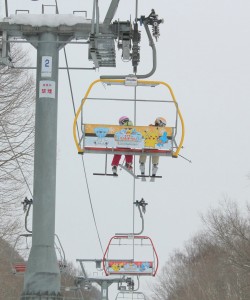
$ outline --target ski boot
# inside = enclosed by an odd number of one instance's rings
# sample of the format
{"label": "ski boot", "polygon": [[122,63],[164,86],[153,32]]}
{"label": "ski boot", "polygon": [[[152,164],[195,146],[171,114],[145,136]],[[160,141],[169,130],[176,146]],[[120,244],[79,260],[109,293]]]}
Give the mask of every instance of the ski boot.
{"label": "ski boot", "polygon": [[153,164],[152,171],[152,177],[155,177],[158,170],[158,164]]}
{"label": "ski boot", "polygon": [[114,176],[118,176],[117,173],[117,166],[113,165],[115,166],[112,166],[112,171]]}
{"label": "ski boot", "polygon": [[141,175],[144,175],[145,173],[145,163],[140,163],[140,167]]}

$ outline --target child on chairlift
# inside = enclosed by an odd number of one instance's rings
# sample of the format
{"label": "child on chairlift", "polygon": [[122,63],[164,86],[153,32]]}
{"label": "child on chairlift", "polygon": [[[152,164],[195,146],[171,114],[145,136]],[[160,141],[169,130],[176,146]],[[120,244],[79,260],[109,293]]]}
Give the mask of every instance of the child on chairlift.
{"label": "child on chairlift", "polygon": [[[158,168],[159,160],[159,156],[152,156],[152,176],[156,176],[156,175]],[[141,175],[144,175],[145,173],[145,164],[147,157],[147,155],[143,154],[142,156],[141,154],[139,159]],[[157,117],[154,124],[150,124],[149,126],[164,127],[166,126],[166,119],[162,117]]]}
{"label": "child on chairlift", "polygon": [[[119,164],[121,157],[121,155],[119,154],[115,154],[112,161],[111,166],[112,164],[112,171],[114,175],[117,175],[117,168]],[[119,125],[124,126],[133,126],[133,124],[131,120],[126,116],[123,116],[119,118]],[[133,156],[131,155],[125,155],[125,167],[130,171],[132,171],[132,164]]]}

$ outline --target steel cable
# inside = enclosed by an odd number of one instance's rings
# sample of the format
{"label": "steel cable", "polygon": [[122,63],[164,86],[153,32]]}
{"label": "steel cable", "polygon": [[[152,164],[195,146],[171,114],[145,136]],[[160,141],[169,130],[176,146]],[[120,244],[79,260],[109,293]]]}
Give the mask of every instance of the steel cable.
{"label": "steel cable", "polygon": [[[92,200],[90,192],[89,184],[88,183],[87,174],[83,157],[82,158],[83,169],[84,171],[86,184],[88,193],[89,199],[90,204],[93,218],[97,234],[101,250],[104,255],[104,253],[102,243],[101,241],[99,232],[95,216]],[[73,105],[74,115],[76,115],[76,111],[74,97],[73,92],[71,79],[69,70],[68,66],[68,62],[66,50],[64,47],[64,54],[67,71],[68,79],[70,88],[72,104]],[[77,123],[77,130],[79,141],[80,139],[80,135],[78,125]],[[56,11],[58,15],[59,13],[59,11],[57,1],[56,3]]]}
{"label": "steel cable", "polygon": [[11,150],[13,154],[15,160],[18,166],[18,168],[19,168],[23,178],[25,182],[31,196],[33,199],[33,193],[32,195],[31,189],[26,178],[19,162],[13,148],[9,139],[7,133],[1,120],[0,121],[1,125],[3,129],[5,135]]}

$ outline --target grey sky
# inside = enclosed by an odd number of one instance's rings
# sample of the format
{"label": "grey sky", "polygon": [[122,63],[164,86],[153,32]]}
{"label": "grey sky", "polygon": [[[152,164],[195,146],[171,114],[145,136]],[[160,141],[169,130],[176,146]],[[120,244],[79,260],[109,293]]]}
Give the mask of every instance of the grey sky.
{"label": "grey sky", "polygon": [[[145,234],[152,238],[158,251],[161,267],[175,247],[181,247],[183,243],[202,227],[199,214],[204,213],[211,206],[215,206],[226,194],[243,205],[248,199],[250,182],[246,179],[250,169],[249,150],[250,146],[249,131],[250,91],[249,87],[250,69],[250,21],[249,16],[250,2],[246,0],[212,0],[146,1],[140,0],[139,5],[139,15],[148,15],[152,7],[166,21],[160,28],[161,35],[158,43],[156,43],[158,64],[157,71],[151,79],[166,81],[172,86],[184,117],[186,128],[186,135],[182,154],[192,160],[192,165],[182,159],[161,158],[159,172],[164,178],[153,183],[136,182],[136,199],[143,197],[149,204],[145,219]],[[75,148],[72,135],[73,111],[66,72],[61,70],[59,88],[57,194],[56,232],[60,237],[69,260],[73,261],[77,258],[101,258],[101,253],[90,208],[81,160]],[[104,164],[104,156],[85,155],[84,159],[88,176],[89,185],[97,222],[104,249],[111,236],[118,232],[128,232],[132,230],[133,179],[122,171],[119,178],[93,176],[92,173],[102,171]],[[117,52],[117,69],[102,69],[98,72],[92,71],[71,71],[74,96],[77,107],[89,84],[103,74],[125,74],[133,72],[130,63],[121,63],[120,56],[122,52]],[[131,106],[112,106],[109,102],[100,108],[101,114],[95,111],[97,105],[88,104],[88,123],[106,122],[116,124],[119,116],[128,114],[133,118],[133,110]],[[87,46],[66,46],[70,66],[93,66],[87,59]],[[58,0],[60,13],[70,13],[74,10],[86,10],[91,17],[92,1],[79,0],[63,1]],[[144,31],[141,27],[143,38],[141,49],[141,62],[138,73],[147,73],[151,68],[151,51]],[[137,125],[146,125],[154,120],[161,108],[140,107],[137,113]],[[135,1],[121,0],[115,19],[126,20],[135,15]],[[15,9],[27,7],[32,12],[40,13],[41,2],[21,1],[8,0],[11,13]],[[105,16],[109,1],[100,1],[101,19]],[[60,64],[64,66],[64,58],[61,52]],[[100,90],[99,96],[105,96],[105,89]],[[43,3],[54,3],[50,0]],[[138,157],[136,167],[138,171]]]}

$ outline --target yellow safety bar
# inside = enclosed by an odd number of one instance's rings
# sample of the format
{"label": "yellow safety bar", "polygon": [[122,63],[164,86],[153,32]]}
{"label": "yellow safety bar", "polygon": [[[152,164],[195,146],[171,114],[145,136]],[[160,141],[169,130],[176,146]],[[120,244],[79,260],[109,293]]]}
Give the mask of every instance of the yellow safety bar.
{"label": "yellow safety bar", "polygon": [[[80,106],[77,111],[74,119],[73,128],[73,134],[74,140],[79,154],[85,152],[81,148],[79,144],[79,142],[77,138],[77,129],[76,131],[77,124],[77,120],[84,104],[92,88],[95,84],[99,82],[107,83],[125,83],[125,79],[100,79],[93,81],[90,85],[84,97]],[[179,118],[180,118],[182,129],[182,134],[181,139],[179,145],[176,150],[173,154],[172,156],[177,158],[184,141],[185,131],[184,121],[182,115],[180,111],[174,94],[172,89],[169,84],[166,83],[162,81],[156,81],[138,80],[137,83],[141,83],[147,85],[159,85],[161,84],[167,87],[170,93],[177,110]]]}

